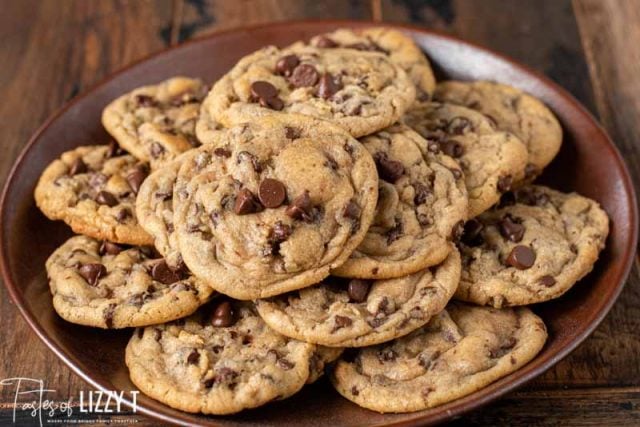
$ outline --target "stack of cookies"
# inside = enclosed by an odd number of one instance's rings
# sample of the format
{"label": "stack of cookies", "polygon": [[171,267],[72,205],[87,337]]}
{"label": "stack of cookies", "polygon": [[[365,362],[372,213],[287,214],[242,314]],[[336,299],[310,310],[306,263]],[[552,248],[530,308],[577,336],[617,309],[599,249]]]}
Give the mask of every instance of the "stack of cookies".
{"label": "stack of cookies", "polygon": [[388,28],[373,28],[357,31],[343,29],[283,48],[267,47],[243,58],[210,89],[198,79],[177,77],[127,93],[104,108],[103,125],[116,141],[108,145],[87,145],[65,153],[45,170],[35,191],[36,203],[49,218],[63,220],[77,233],[53,253],[46,264],[55,310],[69,322],[101,328],[135,328],[125,355],[132,381],[147,395],[182,411],[227,415],[289,397],[327,372],[337,392],[360,406],[382,412],[411,412],[433,407],[469,394],[522,367],[542,349],[547,336],[545,324],[525,306],[559,297],[592,269],[608,235],[608,217],[594,200],[531,184],[559,151],[563,133],[555,117],[540,101],[515,88],[492,82],[435,81],[428,60],[409,37]]}

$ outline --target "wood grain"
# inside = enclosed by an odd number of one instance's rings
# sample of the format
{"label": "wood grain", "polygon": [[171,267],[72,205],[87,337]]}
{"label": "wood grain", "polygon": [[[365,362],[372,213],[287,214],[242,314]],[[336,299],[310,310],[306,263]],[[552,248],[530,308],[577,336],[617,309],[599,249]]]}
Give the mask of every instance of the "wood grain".
{"label": "wood grain", "polygon": [[[66,1],[63,8],[58,0],[22,0],[18,2],[4,2],[0,22],[0,64],[0,91],[3,95],[3,101],[0,105],[0,115],[4,118],[1,132],[3,153],[0,157],[0,175],[3,180],[15,158],[30,136],[45,119],[66,101],[121,67],[150,53],[164,48],[167,44],[160,36],[160,29],[171,23],[171,1]],[[77,395],[78,390],[87,388],[86,384],[75,375],[44,346],[19,315],[2,285],[0,289],[0,311],[2,315],[2,327],[0,331],[0,378],[15,377],[33,377],[46,379],[48,385],[57,388],[56,396],[62,399]],[[5,387],[0,392],[0,402],[11,402],[13,398]]]}
{"label": "wood grain", "polygon": [[[172,44],[215,31],[243,25],[302,18],[335,18],[368,19],[375,17],[390,22],[408,22],[434,28],[486,46],[510,56],[547,75],[565,87],[599,117],[627,160],[636,184],[640,184],[640,128],[637,124],[640,114],[640,9],[637,0],[543,0],[532,2],[513,0],[331,0],[322,2],[311,0],[144,0],[140,1],[66,0],[61,8],[59,0],[4,2],[0,22],[0,90],[5,98],[0,107],[0,117],[4,118],[1,131],[3,154],[0,158],[0,177],[5,177],[15,157],[38,126],[63,103],[122,66]],[[452,425],[640,425],[640,264],[638,260],[619,302],[596,332],[570,356],[527,387],[486,408],[457,420]],[[65,399],[89,388],[39,342],[10,302],[4,288],[0,286],[0,304],[3,326],[0,330],[0,378],[12,376],[41,377],[57,389],[55,397]],[[0,388],[0,424],[5,424],[12,395]],[[138,415],[129,415],[140,425],[161,425]]]}

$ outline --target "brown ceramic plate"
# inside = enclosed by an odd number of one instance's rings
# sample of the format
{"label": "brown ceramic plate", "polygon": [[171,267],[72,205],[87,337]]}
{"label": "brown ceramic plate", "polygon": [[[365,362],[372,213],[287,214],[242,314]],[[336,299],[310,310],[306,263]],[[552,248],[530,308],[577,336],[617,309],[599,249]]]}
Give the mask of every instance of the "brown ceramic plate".
{"label": "brown ceramic plate", "polygon": [[[454,417],[494,400],[540,374],[567,355],[593,331],[610,309],[620,292],[630,269],[635,251],[638,222],[635,197],[629,174],[619,153],[604,131],[573,97],[549,80],[504,57],[460,40],[414,27],[398,27],[413,36],[430,58],[441,78],[498,80],[521,88],[544,100],[556,113],[564,128],[564,143],[560,154],[542,177],[543,182],[565,191],[575,190],[600,202],[612,218],[612,229],[605,249],[593,272],[561,299],[533,307],[549,327],[549,339],[542,353],[520,370],[469,396],[431,410],[409,414],[385,415],[362,409],[339,396],[325,380],[308,387],[292,398],[229,417],[205,417],[179,412],[142,395],[138,400],[138,410],[153,417],[180,424],[235,425],[272,425],[295,424],[322,425],[413,425],[433,423]],[[38,130],[19,157],[7,181],[2,198],[0,252],[3,277],[10,294],[24,317],[41,339],[82,378],[98,389],[117,390],[135,390],[124,363],[124,349],[132,331],[103,331],[66,323],[53,311],[44,265],[49,254],[72,233],[64,224],[47,220],[35,206],[32,194],[38,178],[46,165],[65,151],[80,145],[106,142],[109,138],[100,123],[101,111],[108,102],[126,91],[179,74],[201,77],[208,81],[215,81],[242,56],[267,44],[283,45],[343,26],[361,27],[373,24],[360,22],[313,21],[283,23],[228,31],[190,42],[153,56],[118,73],[63,108]]]}

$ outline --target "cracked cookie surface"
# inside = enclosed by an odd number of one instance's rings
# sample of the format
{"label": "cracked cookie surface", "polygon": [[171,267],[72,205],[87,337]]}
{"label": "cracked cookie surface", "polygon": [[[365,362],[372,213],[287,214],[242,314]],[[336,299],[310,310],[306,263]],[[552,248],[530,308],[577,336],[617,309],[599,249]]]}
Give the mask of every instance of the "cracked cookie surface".
{"label": "cracked cookie surface", "polygon": [[466,224],[461,244],[463,263],[461,282],[456,294],[456,298],[482,305],[490,305],[496,307],[532,304],[559,297],[567,291],[579,280],[591,271],[605,243],[609,228],[607,215],[596,202],[575,193],[566,194],[541,186],[529,186],[503,196],[503,205],[487,212]]}
{"label": "cracked cookie surface", "polygon": [[362,29],[341,29],[313,37],[308,44],[321,48],[347,48],[362,51],[369,51],[380,52],[388,56],[391,61],[401,67],[411,79],[416,88],[416,99],[422,101],[429,100],[436,86],[435,78],[427,57],[410,37],[397,30],[384,27],[373,27]]}
{"label": "cracked cookie surface", "polygon": [[359,279],[347,280],[331,277],[317,285],[291,293],[256,301],[257,309],[265,321],[274,329],[288,336],[326,346],[357,347],[372,345],[405,335],[427,323],[431,317],[441,311],[454,294],[460,278],[460,254],[452,247],[452,252],[442,264],[401,278],[371,281]]}
{"label": "cracked cookie surface", "polygon": [[257,314],[252,304],[233,301],[210,306],[206,306],[189,318],[174,322],[136,330],[126,349],[126,363],[129,369],[131,380],[146,394],[172,407],[189,412],[199,412],[207,414],[230,414],[289,397],[301,389],[309,378],[310,361],[317,346],[282,336],[268,327]]}
{"label": "cracked cookie surface", "polygon": [[169,321],[191,314],[210,297],[213,289],[184,272],[171,270],[162,259],[153,258],[152,248],[138,247],[128,248],[109,242],[101,242],[85,236],[74,236],[56,250],[46,262],[46,266],[54,307],[60,316],[72,323],[108,329],[142,326]]}
{"label": "cracked cookie surface", "polygon": [[[199,113],[201,103],[208,91],[208,87],[201,80],[184,77],[175,77],[153,85],[141,87],[121,96],[109,104],[103,111],[102,122],[107,131],[115,138],[122,147],[141,160],[149,162],[154,169],[161,166],[183,152],[200,145],[195,135],[195,128]],[[212,127],[208,123],[207,128]]]}
{"label": "cracked cookie surface", "polygon": [[546,328],[541,319],[526,308],[504,309],[500,310],[486,307],[477,307],[460,303],[453,303],[425,326],[402,338],[376,346],[364,348],[352,353],[346,352],[337,362],[331,376],[332,384],[342,396],[363,407],[380,412],[412,412],[434,407],[470,394],[515,371],[532,359],[542,348],[547,336]]}
{"label": "cracked cookie surface", "polygon": [[378,52],[358,51],[351,49],[325,49],[297,44],[281,50],[275,47],[264,48],[241,59],[232,69],[215,84],[203,103],[201,121],[210,118],[227,127],[252,120],[263,115],[271,115],[275,111],[302,114],[331,121],[357,137],[371,133],[395,123],[415,99],[415,89],[411,80],[400,66],[395,64],[384,54]]}
{"label": "cracked cookie surface", "polygon": [[404,118],[405,122],[430,142],[436,142],[441,150],[455,159],[463,171],[469,199],[469,217],[475,217],[496,203],[503,192],[510,190],[513,183],[521,180],[524,176],[527,160],[527,148],[514,134],[497,130],[489,118],[471,109],[453,104],[427,103],[411,109]]}
{"label": "cracked cookie surface", "polygon": [[464,181],[453,174],[459,168],[455,161],[441,152],[431,152],[426,141],[406,125],[398,124],[359,140],[375,159],[379,177],[378,200],[375,217],[363,241],[344,264],[331,272],[336,276],[376,279],[400,277],[439,263],[445,259],[451,248],[449,242],[457,226],[467,218],[468,200]]}
{"label": "cracked cookie surface", "polygon": [[528,154],[527,179],[531,180],[543,170],[553,159],[559,151],[562,141],[562,128],[553,113],[539,100],[523,91],[508,85],[486,81],[465,82],[459,81],[446,81],[438,84],[434,96],[437,101],[462,105],[480,112],[491,118],[495,123],[498,129],[513,133],[527,146]]}
{"label": "cracked cookie surface", "polygon": [[41,176],[34,192],[36,204],[49,219],[63,221],[71,227],[74,232],[91,236],[97,239],[104,239],[120,243],[143,245],[152,243],[152,237],[143,230],[135,216],[135,197],[140,185],[147,175],[147,165],[141,163],[134,157],[123,152],[114,144],[108,145],[84,146],[64,153],[47,167]]}
{"label": "cracked cookie surface", "polygon": [[198,154],[181,166],[175,188],[174,205],[174,218],[179,248],[184,261],[194,274],[221,292],[238,299],[252,299],[266,297],[309,286],[328,276],[330,270],[343,263],[362,240],[373,218],[377,197],[377,175],[374,162],[369,153],[345,131],[327,122],[300,115],[282,115],[263,116],[251,123],[239,125],[221,134],[219,141],[199,148]]}

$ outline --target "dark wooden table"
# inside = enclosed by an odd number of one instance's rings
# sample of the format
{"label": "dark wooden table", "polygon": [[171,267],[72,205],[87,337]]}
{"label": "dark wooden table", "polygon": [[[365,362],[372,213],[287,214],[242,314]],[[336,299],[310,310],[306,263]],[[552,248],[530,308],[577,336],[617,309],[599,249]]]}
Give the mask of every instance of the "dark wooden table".
{"label": "dark wooden table", "polygon": [[[124,66],[151,53],[212,31],[255,23],[305,18],[373,19],[388,22],[409,22],[452,34],[502,52],[551,77],[575,95],[604,125],[629,163],[637,189],[640,182],[640,0],[479,0],[328,0],[150,0],[146,1],[78,0],[4,0],[0,17],[0,115],[2,122],[0,129],[0,176],[4,180],[16,156],[39,125],[62,104]],[[529,385],[497,402],[454,423],[461,425],[640,425],[640,279],[637,261],[621,298],[598,330],[571,355]],[[0,291],[0,378],[15,377],[40,378],[57,391],[50,398],[64,400],[89,388],[44,346],[19,315],[2,286]],[[6,388],[0,389],[0,420],[10,424],[14,396]],[[129,415],[140,425],[159,425],[142,416]]]}

